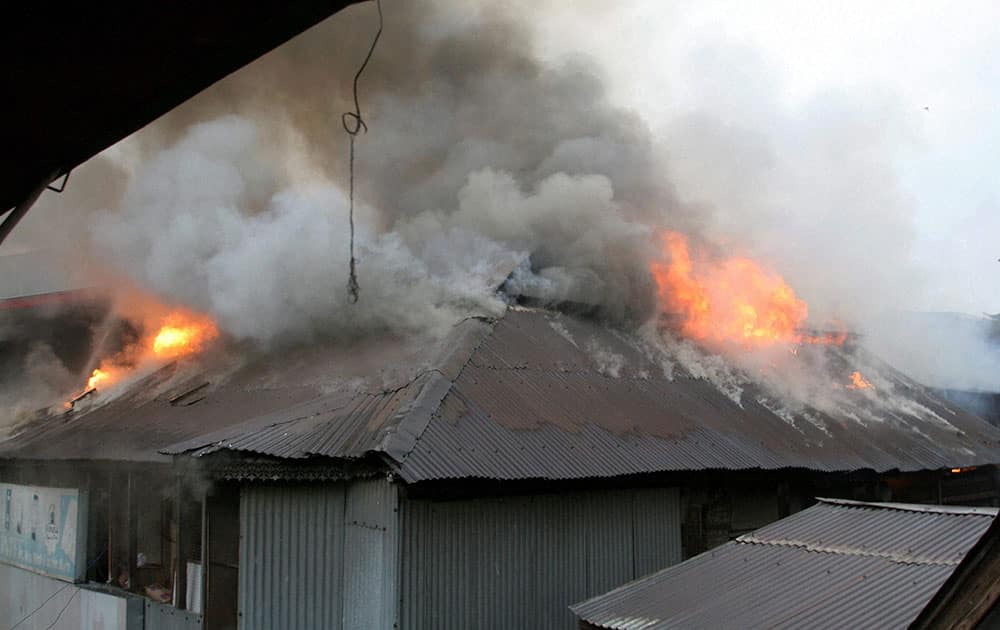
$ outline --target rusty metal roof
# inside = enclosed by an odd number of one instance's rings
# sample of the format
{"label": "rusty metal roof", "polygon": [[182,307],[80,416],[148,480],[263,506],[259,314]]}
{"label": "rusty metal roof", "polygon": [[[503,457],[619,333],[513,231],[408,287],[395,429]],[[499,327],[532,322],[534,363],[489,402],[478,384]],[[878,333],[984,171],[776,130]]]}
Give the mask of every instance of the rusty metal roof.
{"label": "rusty metal roof", "polygon": [[[265,358],[266,370],[245,369],[202,378],[158,373],[134,387],[132,392],[92,411],[38,421],[0,446],[0,457],[118,459],[154,459],[183,454],[202,456],[223,450],[297,459],[312,457],[355,458],[376,452],[407,482],[446,478],[557,479],[617,476],[653,472],[708,469],[918,470],[1000,463],[1000,431],[886,369],[896,396],[906,404],[883,411],[865,408],[869,396],[851,393],[845,397],[858,402],[838,416],[808,408],[786,413],[768,400],[753,382],[744,383],[738,400],[705,377],[697,378],[677,364],[666,374],[666,359],[639,338],[587,320],[547,311],[514,308],[496,320],[467,319],[442,342],[404,351],[387,342],[357,347],[315,349],[309,354]],[[392,377],[371,378],[389,366],[405,367]],[[178,398],[192,384],[211,382],[199,392]]]}
{"label": "rusty metal roof", "polygon": [[[792,415],[775,413],[751,382],[737,403],[706,378],[696,378],[676,365],[669,379],[655,356],[632,336],[617,333],[593,322],[540,311],[511,311],[489,331],[468,361],[412,450],[396,466],[406,481],[442,478],[479,477],[502,479],[525,478],[580,478],[678,470],[800,467],[815,470],[919,470],[1000,462],[1000,433],[985,422],[933,397],[927,390],[883,367],[895,380],[895,392],[914,412],[874,410],[866,420],[862,409],[848,408],[840,418],[809,408]],[[851,399],[863,408],[869,400],[861,393]]]}
{"label": "rusty metal roof", "polygon": [[579,618],[597,627],[630,630],[676,627],[715,627],[906,628],[989,527],[998,511],[994,508],[971,508],[869,503],[821,498],[817,505],[678,564],[571,607]]}
{"label": "rusty metal roof", "polygon": [[100,396],[85,398],[74,411],[35,419],[6,440],[0,440],[0,458],[150,461],[169,461],[173,452],[193,451],[198,455],[223,450],[257,453],[278,457],[299,459],[315,455],[355,458],[378,450],[388,434],[397,428],[398,418],[427,387],[430,380],[441,373],[429,369],[426,362],[439,360],[421,357],[427,348],[411,348],[398,340],[385,340],[362,347],[332,346],[285,352],[279,362],[268,356],[242,364],[244,358],[228,356],[200,358],[196,364],[172,363],[129,385],[127,389],[104,404]]}

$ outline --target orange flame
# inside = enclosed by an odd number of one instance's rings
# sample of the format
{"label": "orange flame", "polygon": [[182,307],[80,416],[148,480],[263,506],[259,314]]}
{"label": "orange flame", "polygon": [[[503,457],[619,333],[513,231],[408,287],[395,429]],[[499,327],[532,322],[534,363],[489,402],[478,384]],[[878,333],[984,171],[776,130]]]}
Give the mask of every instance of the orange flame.
{"label": "orange flame", "polygon": [[188,355],[199,351],[219,334],[214,322],[209,319],[202,317],[184,317],[173,314],[159,330],[153,339],[152,350],[155,355],[162,358],[173,358]]}
{"label": "orange flame", "polygon": [[[130,366],[135,364],[131,361],[144,362],[148,360],[174,359],[199,352],[218,336],[218,330],[214,322],[208,317],[187,311],[177,310],[161,319],[160,324],[155,333],[144,338],[135,346],[128,350]],[[127,375],[130,369],[122,366],[121,356],[102,362],[99,367],[95,368],[88,379],[86,389],[64,405],[68,408],[72,408],[75,401],[100,387],[108,387]]]}
{"label": "orange flame", "polygon": [[109,380],[112,376],[108,370],[99,368],[95,368],[87,382],[87,389],[95,389],[103,382]]}
{"label": "orange flame", "polygon": [[839,344],[847,337],[844,333],[810,336],[798,332],[808,317],[808,306],[779,275],[764,269],[753,261],[745,258],[734,258],[694,265],[685,236],[674,231],[663,234],[663,252],[669,263],[653,262],[651,271],[657,284],[661,305],[682,316],[681,331],[687,336],[698,340],[718,342],[739,342],[752,345],[764,345],[776,343]]}
{"label": "orange flame", "polygon": [[872,384],[863,377],[859,371],[855,371],[850,374],[851,384],[846,385],[848,389],[866,389],[873,388]]}

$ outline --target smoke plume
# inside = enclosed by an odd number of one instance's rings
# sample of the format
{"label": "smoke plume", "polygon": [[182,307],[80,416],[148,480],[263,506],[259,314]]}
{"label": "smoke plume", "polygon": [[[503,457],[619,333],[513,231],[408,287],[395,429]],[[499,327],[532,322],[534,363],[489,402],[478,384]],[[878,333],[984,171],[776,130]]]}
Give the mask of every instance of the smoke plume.
{"label": "smoke plume", "polygon": [[[716,248],[752,255],[786,276],[820,320],[834,317],[857,329],[889,305],[898,306],[921,287],[920,275],[906,262],[913,231],[907,202],[893,174],[893,155],[912,133],[890,94],[830,93],[794,110],[780,104],[765,61],[746,50],[710,46],[694,59],[685,78],[693,101],[656,129],[613,101],[597,63],[580,56],[544,63],[536,53],[530,19],[544,17],[546,7],[467,6],[431,1],[385,3],[385,31],[359,86],[368,131],[357,139],[356,245],[361,296],[357,305],[348,301],[347,139],[339,114],[352,108],[350,83],[376,27],[374,7],[366,3],[349,8],[197,96],[73,176],[64,198],[45,197],[16,239],[50,238],[52,216],[67,215],[75,252],[85,252],[87,270],[107,282],[122,277],[167,301],[209,313],[229,337],[264,346],[382,332],[439,334],[463,316],[500,313],[505,301],[495,290],[509,276],[525,295],[551,302],[584,302],[617,323],[640,324],[654,315],[655,296],[647,265],[657,253],[656,233],[673,228]],[[617,371],[613,357],[606,357],[609,374]]]}

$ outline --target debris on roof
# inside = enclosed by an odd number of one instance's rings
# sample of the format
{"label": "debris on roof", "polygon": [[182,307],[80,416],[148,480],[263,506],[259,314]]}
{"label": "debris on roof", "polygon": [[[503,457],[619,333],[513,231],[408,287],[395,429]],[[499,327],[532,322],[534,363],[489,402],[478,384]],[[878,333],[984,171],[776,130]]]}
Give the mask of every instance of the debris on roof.
{"label": "debris on roof", "polygon": [[[858,401],[840,412],[807,408],[785,411],[748,378],[739,383],[737,394],[705,373],[696,377],[679,361],[636,336],[585,319],[543,310],[512,307],[500,319],[464,319],[446,339],[416,349],[401,341],[373,341],[362,347],[329,347],[259,359],[257,363],[219,375],[153,376],[106,404],[68,418],[56,417],[32,424],[0,446],[0,457],[51,459],[155,459],[184,454],[199,457],[222,451],[295,459],[322,457],[351,459],[377,453],[406,482],[448,478],[566,479],[705,469],[924,470],[1000,463],[1000,431],[886,368],[876,385],[881,393],[851,392],[845,398]],[[871,405],[890,387],[901,404],[885,408]],[[844,362],[844,378],[852,369]]]}

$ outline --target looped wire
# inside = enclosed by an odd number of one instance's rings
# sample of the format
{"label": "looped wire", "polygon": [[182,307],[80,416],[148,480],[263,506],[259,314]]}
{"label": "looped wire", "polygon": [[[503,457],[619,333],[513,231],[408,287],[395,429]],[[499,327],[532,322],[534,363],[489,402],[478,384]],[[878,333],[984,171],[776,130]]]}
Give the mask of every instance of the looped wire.
{"label": "looped wire", "polygon": [[[366,124],[358,113],[352,112],[346,112],[342,114],[342,124],[346,132],[352,136],[356,135],[362,130],[366,133],[368,129]],[[352,126],[349,122],[354,124]]]}
{"label": "looped wire", "polygon": [[357,262],[354,251],[355,230],[354,225],[354,182],[355,140],[358,133],[363,132],[367,133],[368,129],[362,115],[358,93],[358,82],[372,56],[383,29],[383,16],[381,6],[381,0],[375,0],[379,19],[378,28],[367,53],[362,63],[355,74],[353,82],[353,96],[355,108],[353,112],[346,112],[342,114],[342,124],[345,131],[349,136],[350,151],[349,158],[349,217],[350,225],[350,253],[348,290],[351,303],[358,303],[360,287],[357,278],[356,270]]}

